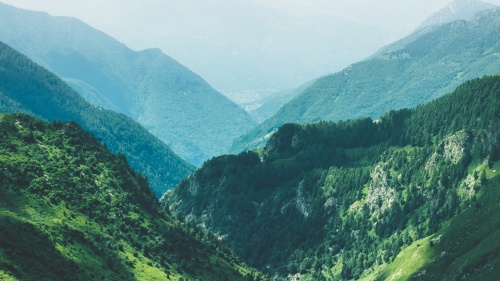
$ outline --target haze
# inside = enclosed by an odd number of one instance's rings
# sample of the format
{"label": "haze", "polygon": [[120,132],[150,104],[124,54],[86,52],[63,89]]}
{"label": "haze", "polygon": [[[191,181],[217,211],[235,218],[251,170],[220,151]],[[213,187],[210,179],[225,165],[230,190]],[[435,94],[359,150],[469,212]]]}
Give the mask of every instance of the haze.
{"label": "haze", "polygon": [[[381,1],[353,0],[328,1],[324,0],[251,0],[245,1],[223,0],[141,0],[79,1],[53,0],[4,0],[3,2],[17,7],[46,12],[52,15],[75,17],[112,36],[134,49],[159,48],[206,79],[215,88],[241,104],[280,90],[295,87],[313,78],[337,71],[372,54],[379,48],[408,34],[430,15],[452,1],[446,0],[414,0],[408,1],[386,0]],[[486,1],[500,5],[500,0]]]}

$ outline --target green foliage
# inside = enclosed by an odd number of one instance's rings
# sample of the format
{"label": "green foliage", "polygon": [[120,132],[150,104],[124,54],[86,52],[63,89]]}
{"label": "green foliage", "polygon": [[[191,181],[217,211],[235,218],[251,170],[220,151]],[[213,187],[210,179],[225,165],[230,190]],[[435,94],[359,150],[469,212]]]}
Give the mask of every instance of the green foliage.
{"label": "green foliage", "polygon": [[14,112],[24,109],[23,111],[48,120],[75,121],[102,141],[111,152],[124,154],[133,168],[144,174],[148,179],[155,193],[159,197],[168,189],[174,187],[181,179],[194,170],[194,167],[175,155],[170,148],[152,135],[137,123],[124,115],[99,108],[88,103],[56,76],[31,61],[8,46],[0,42],[0,98],[10,102],[0,103],[0,112]]}
{"label": "green foliage", "polygon": [[278,276],[299,275],[308,280],[349,280],[372,276],[381,268],[395,260],[400,251],[414,242],[437,232],[445,226],[445,222],[474,205],[485,185],[497,178],[498,150],[500,143],[500,76],[478,79],[465,83],[453,93],[416,108],[388,112],[375,122],[368,118],[351,121],[331,122],[323,121],[306,125],[286,124],[272,135],[263,151],[261,161],[255,152],[217,157],[205,163],[202,168],[182,182],[165,196],[163,203],[175,214],[179,214],[198,224],[202,224],[224,238],[239,257],[250,265]]}
{"label": "green foliage", "polygon": [[162,209],[148,185],[147,179],[132,170],[123,155],[113,155],[100,145],[97,139],[83,131],[75,122],[65,123],[59,122],[45,123],[22,114],[0,116],[0,241],[0,276],[9,276],[18,280],[171,280],[185,279],[222,280],[244,280],[251,271],[239,262],[217,237],[193,225],[180,223]]}
{"label": "green foliage", "polygon": [[320,78],[302,93],[282,107],[277,113],[244,135],[236,139],[230,151],[234,153],[265,145],[270,134],[286,123],[293,122],[302,124],[324,120],[334,121],[367,117],[378,118],[387,111],[415,107],[452,91],[459,85],[468,80],[498,72],[500,40],[496,40],[500,24],[498,20],[498,8],[484,14],[471,22],[459,21],[430,28],[413,34],[387,47],[368,59],[352,65],[340,72]]}

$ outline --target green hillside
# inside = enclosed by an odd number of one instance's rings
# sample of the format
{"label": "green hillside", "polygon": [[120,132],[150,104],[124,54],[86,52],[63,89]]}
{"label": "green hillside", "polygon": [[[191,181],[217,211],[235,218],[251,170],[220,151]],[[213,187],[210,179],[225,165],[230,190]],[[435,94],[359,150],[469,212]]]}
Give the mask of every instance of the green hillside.
{"label": "green hillside", "polygon": [[73,122],[67,123],[58,122],[46,123],[22,114],[7,114],[0,117],[0,280],[250,280],[254,277],[259,280],[263,277],[243,266],[220,240],[196,227],[175,220],[161,208],[155,196],[150,190],[146,179],[129,167],[123,155],[114,156],[94,138]]}
{"label": "green hillside", "polygon": [[448,223],[444,224],[442,229],[433,235],[417,241],[402,251],[392,264],[380,271],[375,280],[458,280],[465,276],[470,280],[496,280],[500,274],[500,219],[500,204],[500,178],[495,176],[477,195],[477,199],[473,206],[459,214]]}
{"label": "green hillside", "polygon": [[148,179],[151,187],[159,197],[166,190],[175,186],[180,180],[193,171],[194,167],[179,157],[166,145],[133,120],[121,114],[100,108],[90,104],[82,98],[58,77],[33,62],[4,43],[0,42],[0,113],[17,112],[22,112],[48,120],[74,121],[82,125],[82,127],[92,133],[104,143],[111,152],[124,154],[130,162],[131,166],[145,175]]}
{"label": "green hillside", "polygon": [[334,121],[367,117],[375,119],[390,110],[415,107],[452,91],[459,85],[468,80],[498,72],[500,63],[500,40],[498,31],[500,27],[500,9],[496,8],[470,21],[457,21],[447,24],[427,27],[389,46],[366,60],[356,63],[337,73],[320,78],[315,83],[294,99],[285,105],[273,116],[235,141],[230,152],[235,153],[264,145],[271,133],[275,131],[282,125],[289,122],[304,123],[326,120]]}
{"label": "green hillside", "polygon": [[174,152],[192,164],[198,165],[210,157],[224,153],[228,150],[234,139],[251,129],[255,124],[251,117],[241,108],[214,89],[199,76],[157,49],[150,49],[138,52],[130,49],[115,39],[74,18],[64,17],[54,17],[42,12],[34,12],[20,9],[0,3],[0,40],[6,43],[62,78],[87,100],[101,107],[117,111],[130,117],[172,148]]}
{"label": "green hillside", "polygon": [[[377,276],[383,279],[393,273],[399,262],[409,262],[397,257],[403,249],[408,251],[435,237],[441,233],[447,239],[446,229],[455,229],[474,208],[496,211],[497,207],[482,199],[483,194],[494,194],[498,188],[498,173],[500,166],[500,76],[492,76],[466,82],[450,94],[416,108],[388,112],[375,122],[368,118],[334,123],[325,121],[304,125],[284,124],[269,140],[260,155],[252,152],[217,157],[206,163],[197,172],[181,182],[175,189],[167,192],[162,202],[173,212],[207,228],[225,239],[241,260],[276,277],[292,277],[298,280],[371,280]],[[462,277],[478,266],[474,261],[480,261],[495,268],[499,266],[496,249],[500,246],[494,227],[499,224],[495,215],[492,228],[470,234],[471,243],[464,243],[458,235],[449,238],[450,243],[458,243],[459,248],[446,250],[452,257],[463,258],[451,264],[437,264],[429,254],[415,270],[426,269],[429,273],[451,268],[432,280],[453,276],[452,268],[463,267]],[[468,227],[473,228],[482,226],[476,221],[470,220]],[[476,244],[484,238],[485,244]]]}

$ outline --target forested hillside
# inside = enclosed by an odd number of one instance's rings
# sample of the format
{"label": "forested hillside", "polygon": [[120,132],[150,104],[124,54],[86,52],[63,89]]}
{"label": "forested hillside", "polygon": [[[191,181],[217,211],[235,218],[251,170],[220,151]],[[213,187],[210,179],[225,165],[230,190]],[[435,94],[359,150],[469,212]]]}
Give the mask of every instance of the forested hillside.
{"label": "forested hillside", "polygon": [[[500,245],[498,234],[499,216],[492,214],[490,229],[473,218],[470,213],[473,209],[498,210],[495,201],[483,197],[499,196],[498,173],[500,165],[500,76],[491,76],[466,82],[451,93],[417,108],[391,111],[374,121],[369,118],[347,121],[331,122],[323,121],[306,125],[284,124],[269,140],[260,155],[252,151],[214,158],[174,189],[165,194],[162,201],[173,212],[214,232],[230,244],[232,249],[243,261],[275,276],[307,280],[396,279],[405,280],[411,276],[416,279],[451,280],[480,272],[486,276],[496,276],[500,263],[498,256]],[[397,255],[404,249],[407,254],[424,244],[418,264],[409,262]],[[481,228],[481,233],[464,236],[454,235],[457,227],[470,229]],[[394,268],[406,274],[404,278],[392,275]],[[474,242],[466,243],[461,240],[481,241],[486,238],[480,246]],[[451,270],[439,272],[439,268]],[[447,263],[457,258],[452,265]]]}
{"label": "forested hillside", "polygon": [[235,141],[230,152],[235,153],[264,145],[268,139],[269,134],[288,122],[305,123],[323,120],[336,121],[366,117],[377,118],[389,110],[414,107],[450,92],[465,81],[497,72],[500,64],[500,9],[497,8],[484,13],[470,21],[457,21],[446,24],[429,26],[389,46],[366,60],[356,63],[337,73],[320,78],[311,86],[283,107],[273,116]]}
{"label": "forested hillside", "polygon": [[220,240],[194,226],[177,221],[162,209],[148,186],[147,179],[132,170],[123,155],[113,155],[94,138],[73,122],[66,123],[58,122],[46,123],[22,114],[7,114],[0,117],[0,280],[255,280],[262,280],[261,275],[250,270],[241,264]]}
{"label": "forested hillside", "polygon": [[86,99],[96,105],[122,113],[132,118],[165,143],[184,159],[197,166],[213,156],[225,153],[230,147],[234,139],[251,129],[255,124],[251,117],[241,108],[211,87],[206,81],[158,49],[150,49],[142,51],[134,51],[110,36],[101,32],[74,18],[66,17],[54,17],[45,13],[28,11],[0,3],[0,40],[6,43],[65,80],[69,85]]}
{"label": "forested hillside", "polygon": [[87,102],[55,75],[49,72],[0,41],[0,113],[13,112],[24,112],[46,120],[75,121],[102,141],[111,152],[124,154],[130,162],[131,166],[148,178],[151,188],[159,197],[168,189],[173,187],[183,178],[193,171],[194,167],[175,154],[168,146],[152,135],[140,125],[124,115],[100,108]]}

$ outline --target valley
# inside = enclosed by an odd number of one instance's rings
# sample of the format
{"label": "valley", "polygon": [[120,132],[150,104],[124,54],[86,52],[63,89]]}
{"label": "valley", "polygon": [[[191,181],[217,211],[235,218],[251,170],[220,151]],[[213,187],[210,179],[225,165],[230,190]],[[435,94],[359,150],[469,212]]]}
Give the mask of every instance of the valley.
{"label": "valley", "polygon": [[[248,1],[223,5],[221,0],[200,4],[145,1],[144,6],[130,14],[135,4],[129,3],[101,18],[123,24],[112,36],[77,18],[17,7],[8,0],[0,5],[0,280],[194,280],[301,281],[332,280],[497,280],[500,275],[500,41],[500,2],[475,0],[442,1],[442,8],[429,15],[430,4],[407,2],[415,7],[415,18],[399,19],[402,30],[413,21],[414,32],[375,51],[383,37],[398,33],[396,25],[385,31],[373,18],[387,14],[379,8],[403,12],[398,4],[380,1],[380,7],[360,2]],[[122,42],[114,36],[127,29],[137,39],[137,30],[161,40],[184,37],[181,41],[163,42],[160,46],[184,46],[186,50],[160,48],[131,49],[147,42]],[[97,7],[96,16],[117,3],[75,3],[74,9]],[[52,1],[40,0],[47,11],[58,7]],[[203,76],[185,65],[197,65]],[[19,7],[29,7],[35,3],[19,2]],[[428,19],[414,23],[424,12]],[[348,11],[358,4],[358,14]],[[132,26],[146,20],[150,25]],[[247,16],[238,16],[243,6]]]}

